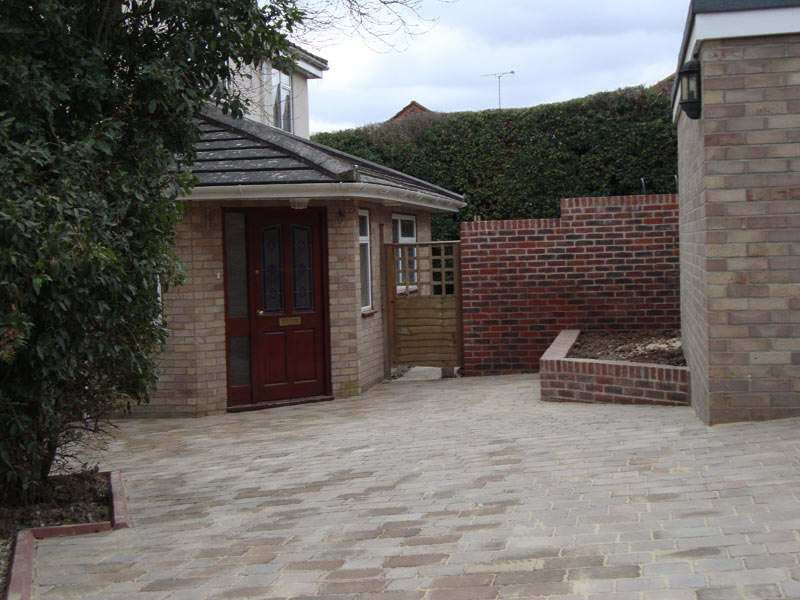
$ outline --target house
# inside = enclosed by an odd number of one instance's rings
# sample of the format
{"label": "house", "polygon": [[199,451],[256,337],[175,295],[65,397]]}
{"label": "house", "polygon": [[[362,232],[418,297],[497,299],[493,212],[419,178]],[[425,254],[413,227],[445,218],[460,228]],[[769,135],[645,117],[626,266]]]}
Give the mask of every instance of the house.
{"label": "house", "polygon": [[296,46],[292,46],[294,53],[295,69],[290,75],[274,68],[268,63],[263,63],[259,68],[251,67],[247,72],[249,79],[238,80],[236,84],[250,103],[246,116],[255,121],[273,126],[303,138],[310,138],[309,121],[308,80],[322,78],[323,74],[328,68],[326,60]]}
{"label": "house", "polygon": [[422,105],[417,102],[412,100],[411,102],[399,111],[392,117],[388,121],[392,121],[409,115],[430,113],[431,111]]}
{"label": "house", "polygon": [[674,114],[678,127],[680,203],[681,306],[683,343],[692,379],[692,403],[700,418],[710,423],[800,416],[800,0],[693,0],[690,7],[679,59],[679,72],[674,91]]}
{"label": "house", "polygon": [[[457,210],[464,205],[459,195],[420,180],[324,146],[284,130],[289,124],[296,133],[308,132],[307,86],[297,83],[297,76],[309,77],[310,70],[297,69],[291,80],[292,92],[279,97],[273,92],[263,92],[264,106],[280,106],[280,110],[262,111],[260,120],[231,118],[212,108],[197,116],[201,134],[193,171],[199,183],[188,198],[185,217],[177,231],[176,251],[186,268],[185,284],[163,293],[164,316],[171,333],[161,360],[161,378],[149,404],[134,408],[137,415],[164,416],[192,416],[322,400],[358,394],[384,379],[385,369],[382,242],[430,241],[432,212]],[[270,115],[292,114],[292,118],[269,125]],[[283,77],[264,79],[274,89],[281,89]],[[279,104],[294,100],[294,106]]]}

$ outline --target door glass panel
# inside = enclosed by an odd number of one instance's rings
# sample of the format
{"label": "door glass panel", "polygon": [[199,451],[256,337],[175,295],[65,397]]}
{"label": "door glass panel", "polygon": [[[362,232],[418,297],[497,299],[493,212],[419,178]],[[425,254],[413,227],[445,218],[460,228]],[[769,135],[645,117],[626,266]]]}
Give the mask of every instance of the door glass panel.
{"label": "door glass panel", "polygon": [[248,313],[247,286],[247,265],[246,250],[245,217],[243,213],[225,213],[225,247],[226,264],[225,275],[227,298],[227,317],[246,317]]}
{"label": "door glass panel", "polygon": [[263,308],[266,313],[276,313],[283,312],[283,272],[282,249],[282,231],[280,226],[265,227],[262,233],[263,297]]}
{"label": "door glass panel", "polygon": [[292,254],[294,311],[300,312],[313,310],[312,269],[311,259],[312,255],[311,227],[292,225]]}
{"label": "door glass panel", "polygon": [[239,386],[250,385],[250,345],[248,336],[230,338],[230,352],[229,356],[230,364],[231,387]]}

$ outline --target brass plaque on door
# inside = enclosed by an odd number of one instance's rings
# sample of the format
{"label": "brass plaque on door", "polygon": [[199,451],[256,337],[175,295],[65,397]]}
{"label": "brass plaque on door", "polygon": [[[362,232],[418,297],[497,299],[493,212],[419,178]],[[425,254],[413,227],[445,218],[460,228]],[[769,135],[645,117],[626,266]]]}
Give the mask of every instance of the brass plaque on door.
{"label": "brass plaque on door", "polygon": [[279,319],[279,326],[301,325],[301,317],[286,317]]}

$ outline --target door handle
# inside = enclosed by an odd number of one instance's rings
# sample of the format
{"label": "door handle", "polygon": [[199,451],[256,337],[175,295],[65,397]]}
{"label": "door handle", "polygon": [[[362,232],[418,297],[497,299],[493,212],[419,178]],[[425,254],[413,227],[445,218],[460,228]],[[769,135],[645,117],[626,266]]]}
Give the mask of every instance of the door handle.
{"label": "door handle", "polygon": [[265,311],[260,309],[258,310],[257,311],[257,316],[263,316],[265,315]]}

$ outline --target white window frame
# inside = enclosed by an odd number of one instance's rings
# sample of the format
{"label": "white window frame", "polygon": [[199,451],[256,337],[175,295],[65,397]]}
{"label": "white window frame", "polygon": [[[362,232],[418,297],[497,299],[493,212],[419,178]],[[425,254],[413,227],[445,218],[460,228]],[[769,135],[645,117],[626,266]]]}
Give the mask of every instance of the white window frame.
{"label": "white window frame", "polygon": [[[272,101],[271,118],[275,127],[283,130],[293,134],[294,111],[293,108],[293,91],[292,76],[277,69],[273,68],[271,72],[271,89]],[[284,117],[284,113],[288,108],[288,121]],[[284,100],[288,97],[288,107]]]}
{"label": "white window frame", "polygon": [[[361,261],[362,253],[362,247],[366,246],[367,265],[366,272],[366,282],[368,297],[368,303],[363,306],[363,291],[365,283],[363,279],[364,268],[360,269],[360,274],[362,290],[362,304],[361,309],[362,313],[373,311],[373,301],[371,285],[372,285],[371,268],[371,253],[370,232],[371,234],[369,211],[365,209],[359,209],[358,213],[359,217],[358,221],[359,243],[359,258]],[[366,235],[362,235],[361,230],[361,222],[362,217],[366,217]]]}
{"label": "white window frame", "polygon": [[[417,224],[415,215],[401,214],[392,214],[392,235],[394,243],[417,243]],[[402,234],[402,225],[404,221],[412,222],[414,227],[414,233],[413,237],[404,237]],[[397,261],[397,283],[404,287],[406,282],[403,281],[403,273],[401,269],[402,265],[401,261]],[[416,273],[412,273],[412,280],[408,283],[416,284]],[[398,258],[402,256],[402,251],[399,247],[395,253]],[[416,268],[416,261],[410,261],[410,267]],[[397,223],[397,239],[395,239],[395,223]]]}

